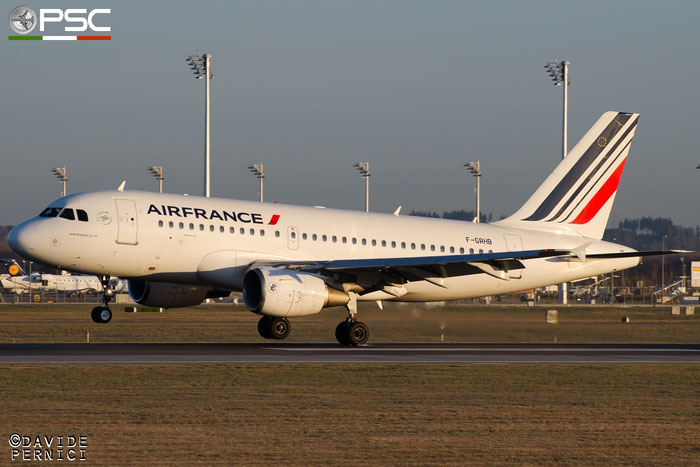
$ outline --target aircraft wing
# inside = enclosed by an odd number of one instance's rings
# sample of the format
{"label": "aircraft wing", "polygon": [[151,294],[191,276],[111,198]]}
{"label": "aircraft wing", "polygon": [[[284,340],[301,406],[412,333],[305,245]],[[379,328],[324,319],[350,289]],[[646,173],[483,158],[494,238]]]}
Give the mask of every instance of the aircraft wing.
{"label": "aircraft wing", "polygon": [[332,277],[334,282],[357,284],[361,295],[377,290],[385,290],[388,285],[424,280],[444,288],[444,278],[464,275],[485,273],[503,280],[520,277],[519,270],[526,268],[521,260],[567,256],[571,253],[565,250],[542,249],[534,250],[456,255],[446,255],[419,257],[352,259],[311,262],[272,262],[267,264],[273,267],[281,267],[319,274],[328,277]]}

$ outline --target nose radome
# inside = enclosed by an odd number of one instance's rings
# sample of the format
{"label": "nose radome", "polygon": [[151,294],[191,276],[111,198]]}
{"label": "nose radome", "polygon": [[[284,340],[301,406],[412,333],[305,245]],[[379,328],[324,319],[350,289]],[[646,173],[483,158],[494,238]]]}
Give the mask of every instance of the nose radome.
{"label": "nose radome", "polygon": [[12,250],[24,257],[29,259],[33,259],[35,249],[39,245],[36,245],[37,238],[36,237],[37,226],[30,220],[21,223],[13,228],[8,235],[8,243]]}

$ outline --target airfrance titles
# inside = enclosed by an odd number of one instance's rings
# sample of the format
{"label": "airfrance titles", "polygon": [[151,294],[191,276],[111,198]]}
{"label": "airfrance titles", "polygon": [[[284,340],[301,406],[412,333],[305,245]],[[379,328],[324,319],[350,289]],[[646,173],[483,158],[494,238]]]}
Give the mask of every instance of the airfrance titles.
{"label": "airfrance titles", "polygon": [[[227,211],[222,210],[220,211],[214,209],[208,210],[200,208],[182,207],[166,205],[157,206],[151,203],[146,214],[156,214],[162,216],[167,216],[185,218],[191,217],[195,219],[229,221],[247,223],[264,224],[263,215],[258,213]],[[268,225],[276,225],[280,217],[278,214],[273,214],[269,220]]]}

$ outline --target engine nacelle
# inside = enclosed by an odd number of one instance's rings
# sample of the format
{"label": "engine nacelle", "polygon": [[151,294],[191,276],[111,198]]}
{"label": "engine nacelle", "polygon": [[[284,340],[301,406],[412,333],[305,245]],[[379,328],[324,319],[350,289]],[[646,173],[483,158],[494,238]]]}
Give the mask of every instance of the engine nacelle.
{"label": "engine nacelle", "polygon": [[248,309],[256,314],[285,317],[310,315],[315,314],[325,307],[345,305],[349,300],[349,295],[345,292],[329,287],[322,278],[314,274],[285,269],[279,269],[267,267],[260,267],[249,270],[244,277],[243,286],[243,298]]}
{"label": "engine nacelle", "polygon": [[141,305],[166,308],[172,308],[192,306],[202,303],[210,295],[210,288],[202,286],[138,280],[128,280],[128,289],[132,300]]}

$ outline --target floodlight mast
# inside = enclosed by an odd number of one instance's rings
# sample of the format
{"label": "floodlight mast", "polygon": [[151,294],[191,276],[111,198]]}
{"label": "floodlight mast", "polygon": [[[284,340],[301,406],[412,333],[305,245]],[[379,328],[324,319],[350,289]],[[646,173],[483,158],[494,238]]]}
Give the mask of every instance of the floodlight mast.
{"label": "floodlight mast", "polygon": [[187,58],[186,60],[197,79],[205,79],[205,137],[204,160],[204,197],[210,197],[210,105],[210,80],[215,79],[211,70],[211,54],[203,54],[201,55],[193,55]]}
{"label": "floodlight mast", "polygon": [[464,166],[475,176],[476,180],[476,186],[475,190],[476,196],[476,215],[474,219],[475,224],[480,222],[480,179],[482,175],[480,168],[480,159],[475,162],[464,163]]}
{"label": "floodlight mast", "polygon": [[257,164],[253,164],[247,167],[260,181],[259,196],[259,201],[263,203],[263,187],[264,189],[263,182],[265,177],[264,172],[264,168],[262,163]]}
{"label": "floodlight mast", "polygon": [[[556,57],[553,62],[547,63],[544,67],[549,73],[550,77],[556,86],[563,86],[563,116],[562,139],[562,160],[566,157],[568,150],[568,87],[571,83],[568,76],[568,67],[570,63],[565,60],[560,62]],[[568,304],[568,287],[567,283],[563,283],[558,286],[559,296],[559,300],[561,304]]]}
{"label": "floodlight mast", "polygon": [[61,197],[62,197],[66,196],[66,192],[67,172],[65,165],[64,167],[60,168],[55,168],[50,171],[62,182],[62,188]]}
{"label": "floodlight mast", "polygon": [[148,169],[158,181],[159,183],[159,193],[163,193],[163,182],[164,178],[163,173],[163,167],[161,166],[152,166],[148,168]]}
{"label": "floodlight mast", "polygon": [[564,159],[568,152],[568,87],[571,83],[568,76],[568,67],[570,62],[565,60],[560,62],[556,59],[552,62],[548,62],[544,67],[548,72],[555,86],[563,86],[563,106],[562,149],[562,159]]}
{"label": "floodlight mast", "polygon": [[369,162],[358,162],[353,165],[360,173],[365,180],[365,212],[369,212],[369,178],[371,175],[370,171]]}

